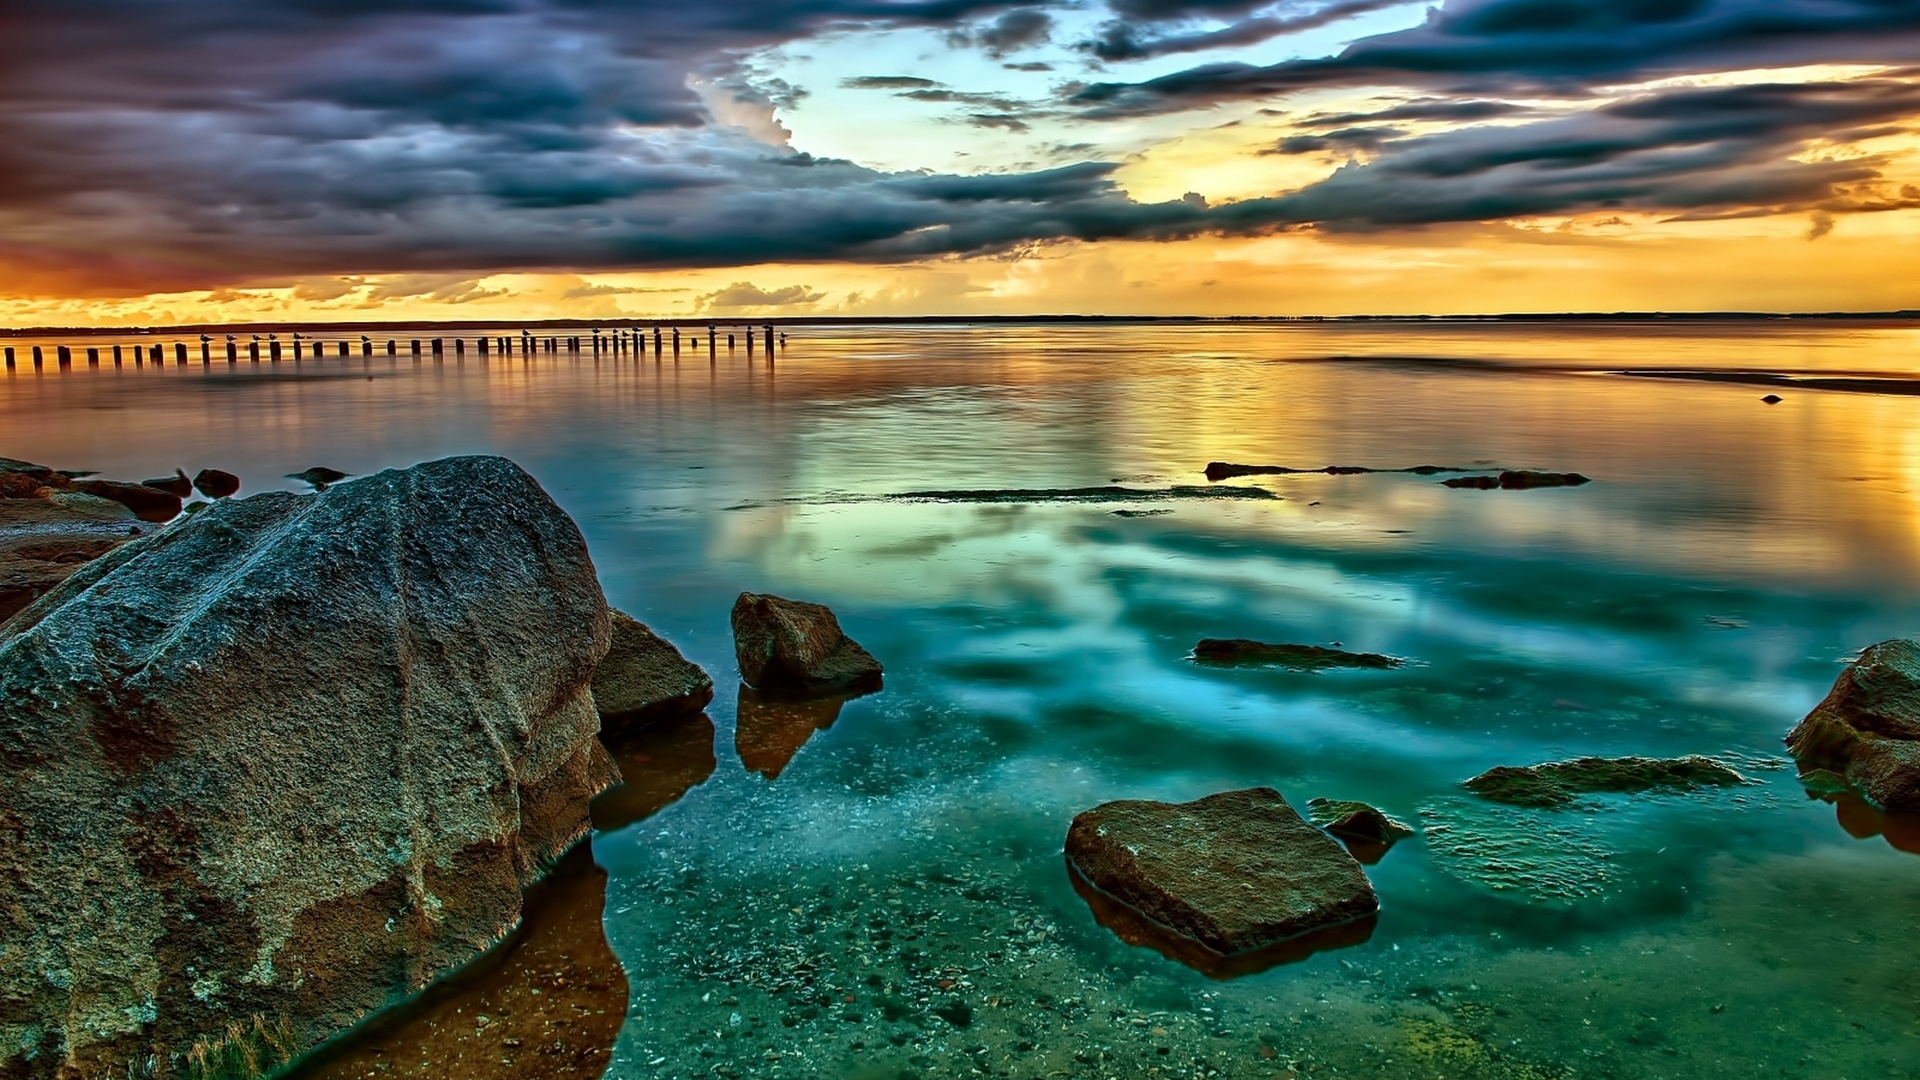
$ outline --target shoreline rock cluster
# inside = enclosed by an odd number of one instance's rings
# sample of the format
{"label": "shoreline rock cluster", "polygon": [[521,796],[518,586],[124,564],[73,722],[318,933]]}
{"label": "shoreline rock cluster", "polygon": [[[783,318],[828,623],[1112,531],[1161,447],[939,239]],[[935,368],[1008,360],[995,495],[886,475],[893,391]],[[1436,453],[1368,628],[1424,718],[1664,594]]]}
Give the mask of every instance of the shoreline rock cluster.
{"label": "shoreline rock cluster", "polygon": [[212,500],[238,492],[239,477],[209,468],[190,480],[181,469],[172,477],[130,483],[98,479],[89,473],[66,470],[0,457],[0,623],[56,587],[82,565],[143,534],[142,524],[165,524],[181,514],[184,500],[198,490]]}
{"label": "shoreline rock cluster", "polygon": [[[26,578],[0,628],[1,854],[12,914],[0,924],[0,1076],[209,1075],[240,1061],[245,1075],[267,1074],[483,956],[520,924],[527,890],[600,821],[614,828],[690,787],[687,776],[655,777],[629,737],[644,728],[705,738],[711,772],[713,679],[645,625],[608,607],[581,532],[530,476],[503,458],[441,460],[337,486],[346,474],[309,469],[310,496],[277,491],[234,502],[238,478],[212,471],[125,485],[0,461],[0,588],[21,561],[36,556],[54,568]],[[743,593],[733,619],[743,671],[760,692],[810,708],[878,687],[882,669],[823,606]],[[603,739],[643,768],[627,779]],[[180,513],[193,489],[218,500]],[[631,778],[633,788],[617,800],[595,798]],[[151,529],[138,523],[139,510],[172,523]]]}

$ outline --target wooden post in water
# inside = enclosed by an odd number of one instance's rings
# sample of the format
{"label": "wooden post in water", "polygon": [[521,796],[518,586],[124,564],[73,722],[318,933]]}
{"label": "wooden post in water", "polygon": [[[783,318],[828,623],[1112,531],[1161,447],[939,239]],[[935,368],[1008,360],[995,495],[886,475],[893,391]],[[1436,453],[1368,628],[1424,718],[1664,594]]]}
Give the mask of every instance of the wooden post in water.
{"label": "wooden post in water", "polygon": [[188,361],[188,352],[187,347],[184,343],[175,342],[175,352],[176,366],[185,366]]}
{"label": "wooden post in water", "polygon": [[457,357],[463,358],[465,350],[464,339],[457,337],[454,341],[455,352]]}
{"label": "wooden post in water", "polygon": [[258,340],[253,340],[249,342],[249,354],[250,362],[257,365],[260,361],[260,346]]}
{"label": "wooden post in water", "polygon": [[774,339],[774,330],[773,325],[769,324],[765,326],[765,349],[769,362],[773,359],[775,350]]}
{"label": "wooden post in water", "polygon": [[706,331],[710,363],[717,362],[717,343],[718,339],[717,328],[714,324],[709,324]]}
{"label": "wooden post in water", "polygon": [[477,340],[477,350],[479,355],[484,358],[489,355],[489,339],[483,336]]}
{"label": "wooden post in water", "polygon": [[99,349],[96,347],[88,347],[88,366],[91,368],[98,368],[100,363],[99,354]]}
{"label": "wooden post in water", "polygon": [[210,343],[211,339],[205,335],[201,336],[201,357],[203,366],[209,365],[211,361],[211,347]]}
{"label": "wooden post in water", "polygon": [[397,343],[395,339],[388,339],[386,346],[386,354],[391,357],[397,355]]}
{"label": "wooden post in water", "polygon": [[41,346],[35,345],[33,348],[33,365],[36,370],[42,369],[44,365],[43,351]]}
{"label": "wooden post in water", "polygon": [[281,358],[281,345],[277,338],[274,338],[269,340],[269,354],[271,363],[278,363]]}
{"label": "wooden post in water", "polygon": [[431,351],[434,356],[439,357],[444,355],[444,346],[443,339],[435,338],[431,340]]}
{"label": "wooden post in water", "polygon": [[113,346],[112,354],[115,367],[122,367],[122,346],[118,344]]}
{"label": "wooden post in water", "polygon": [[16,366],[15,348],[11,346],[7,346],[4,350],[5,366],[7,370],[14,370]]}
{"label": "wooden post in water", "polygon": [[237,344],[233,337],[229,335],[226,342],[226,356],[227,362],[230,366],[236,364],[238,359]]}
{"label": "wooden post in water", "polygon": [[57,366],[62,369],[67,369],[71,367],[71,351],[68,346],[62,345],[57,347],[56,355],[57,359]]}
{"label": "wooden post in water", "polygon": [[422,352],[422,347],[420,339],[411,339],[411,354],[416,357],[420,356]]}

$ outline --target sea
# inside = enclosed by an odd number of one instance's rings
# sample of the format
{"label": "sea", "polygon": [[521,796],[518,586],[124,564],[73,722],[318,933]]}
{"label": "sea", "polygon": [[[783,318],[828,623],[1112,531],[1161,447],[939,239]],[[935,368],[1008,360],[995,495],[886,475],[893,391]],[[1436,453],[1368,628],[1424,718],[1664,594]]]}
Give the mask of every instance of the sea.
{"label": "sea", "polygon": [[[610,602],[656,629],[715,678],[707,714],[656,726],[611,747],[629,782],[595,803],[595,833],[532,895],[525,926],[484,961],[330,1046],[296,1071],[301,1077],[1398,1078],[1541,1080],[1796,1076],[1865,1080],[1920,1075],[1920,824],[1798,775],[1781,741],[1861,648],[1920,628],[1920,324],[1856,319],[1018,322],[782,325],[782,341],[640,349],[549,351],[477,352],[479,332],[420,327],[301,331],[324,355],[228,364],[220,330],[204,363],[198,335],[8,338],[19,360],[0,376],[0,455],[131,479],[224,468],[253,492],[304,487],[285,475],[320,465],[359,475],[459,454],[503,454],[527,468],[582,528]],[[1111,924],[1068,873],[1062,845],[1074,815],[1113,799],[1189,800],[1253,786],[1274,788],[1304,814],[1310,799],[1365,800],[1417,834],[1367,858],[1382,910],[1365,932],[1254,971],[1207,971]],[[767,701],[739,684],[728,611],[742,590],[823,603],[887,669],[883,690],[849,699]],[[1483,770],[1577,758],[1713,756],[1747,782],[1698,790],[1585,795],[1559,808],[1500,805],[1461,786]],[[1314,645],[1405,659],[1390,671],[1203,666],[1191,654],[1205,637]],[[1505,470],[1580,473],[1590,484],[1526,490],[1449,487],[1445,480]],[[1214,461],[1300,470],[1207,479]],[[461,352],[412,354],[411,339],[464,336]]]}

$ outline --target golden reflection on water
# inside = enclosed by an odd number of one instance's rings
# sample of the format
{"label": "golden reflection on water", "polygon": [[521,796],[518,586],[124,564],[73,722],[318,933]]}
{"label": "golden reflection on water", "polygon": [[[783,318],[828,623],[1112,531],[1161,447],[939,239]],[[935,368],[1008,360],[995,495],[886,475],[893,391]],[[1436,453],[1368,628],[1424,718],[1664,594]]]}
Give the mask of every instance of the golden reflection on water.
{"label": "golden reflection on water", "polygon": [[609,946],[602,925],[607,877],[584,844],[566,855],[550,877],[529,891],[523,924],[506,943],[452,979],[392,1013],[382,1016],[289,1074],[299,1080],[483,1080],[596,1080],[604,1073],[627,1009],[628,985],[624,970]]}

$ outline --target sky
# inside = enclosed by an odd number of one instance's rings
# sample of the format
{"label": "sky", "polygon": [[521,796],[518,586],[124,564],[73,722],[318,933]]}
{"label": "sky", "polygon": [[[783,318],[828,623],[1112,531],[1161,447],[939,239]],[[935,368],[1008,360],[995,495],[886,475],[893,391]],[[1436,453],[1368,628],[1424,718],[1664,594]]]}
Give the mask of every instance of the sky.
{"label": "sky", "polygon": [[1328,315],[1640,310],[1863,311],[1920,306],[1920,0],[1073,0],[1018,3],[960,0],[10,0],[0,7],[0,324],[22,327],[251,321],[1045,314]]}

